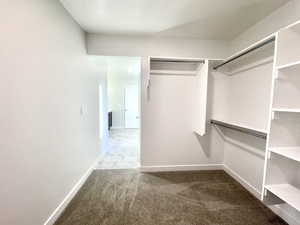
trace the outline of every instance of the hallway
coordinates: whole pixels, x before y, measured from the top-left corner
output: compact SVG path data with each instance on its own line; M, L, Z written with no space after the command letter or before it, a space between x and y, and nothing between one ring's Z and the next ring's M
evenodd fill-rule
M98 164L97 169L122 169L137 168L139 165L138 160L139 162L139 129L113 129L108 132L110 133L108 141L108 145L107 150Z

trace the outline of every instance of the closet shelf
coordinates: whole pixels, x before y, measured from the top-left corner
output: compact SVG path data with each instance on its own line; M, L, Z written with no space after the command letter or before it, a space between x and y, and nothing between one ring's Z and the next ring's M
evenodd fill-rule
M276 68L277 70L281 70L294 69L299 69L300 72L300 61L296 61L296 62L289 63L284 65L278 66Z
M272 111L275 112L286 112L295 113L299 113L300 112L300 108L272 108Z
M157 75L180 75L193 76L197 75L197 71L188 71L172 70L152 70L151 69L150 74Z
M216 120L211 120L211 124L219 125L220 126L234 130L249 134L250 135L251 135L265 139L266 139L267 135L267 133L266 131L250 128L246 126L243 126L231 123L228 123Z
M298 147L275 147L269 148L269 152L270 151L277 154L293 160L300 162L300 146Z
M297 188L289 184L275 184L273 185L266 185L265 188L269 191L271 192L279 198L299 211L300 211L300 190Z

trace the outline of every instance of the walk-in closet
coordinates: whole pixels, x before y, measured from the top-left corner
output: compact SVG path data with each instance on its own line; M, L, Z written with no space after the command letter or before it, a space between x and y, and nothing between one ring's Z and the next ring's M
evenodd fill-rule
M0 225L300 225L300 0L54 0L0 1L0 106Z

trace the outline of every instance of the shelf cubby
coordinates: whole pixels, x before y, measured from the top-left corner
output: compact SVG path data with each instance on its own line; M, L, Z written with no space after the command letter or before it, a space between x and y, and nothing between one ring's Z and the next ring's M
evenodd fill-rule
M288 109L293 110L295 111L300 110L300 101L299 103L300 95L300 64L294 64L293 66L285 67L283 67L279 69L277 69L277 78L274 87L274 99L273 106L274 108L283 109Z
M272 109L275 110L275 117L272 121L270 130L269 135L269 144L268 148L279 147L283 147L300 146L300 114L298 109L286 109L281 108L277 109Z
M287 148L273 148L268 150L277 154L272 154L268 164L268 171L266 181L266 183L264 187L265 191L268 191L272 193L271 197L275 196L283 201L282 203L286 203L290 205L300 211L300 184L299 180L300 176L300 162L293 159L291 159L290 151L289 154ZM268 199L268 193L265 199Z
M275 184L273 185L267 185L266 184L265 189L269 191L282 200L291 206L300 211L300 189L292 185L288 184Z
M280 30L276 35L275 64L273 71L272 96L272 105L270 111L270 116L269 120L270 124L268 132L269 134L267 139L263 187L263 193L262 198L266 204L270 205L287 204L300 212L300 101L299 103L300 95L300 20L299 22Z
M300 162L300 146L296 146L294 147L277 147L269 148L268 150L272 152L270 153L274 153L287 158L290 159L294 160L298 162Z

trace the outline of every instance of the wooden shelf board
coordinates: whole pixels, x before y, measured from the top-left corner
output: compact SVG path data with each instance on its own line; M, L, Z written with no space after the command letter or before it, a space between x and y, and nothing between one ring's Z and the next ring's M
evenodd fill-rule
M286 203L290 205L296 209L300 211L300 189L297 188L289 184L276 184L272 185L266 185L265 188L269 191L271 192L279 198L286 202Z
M269 148L269 152L270 151L274 153L278 154L287 158L300 162L300 146L298 147L275 147Z

